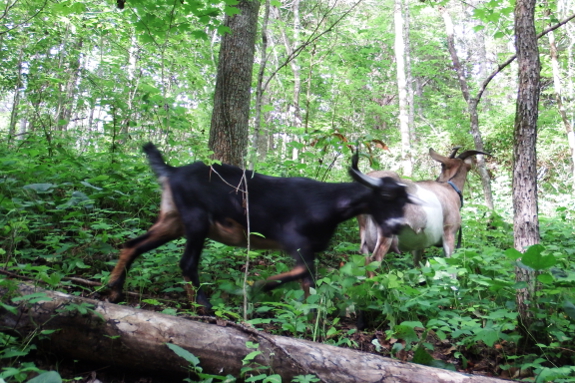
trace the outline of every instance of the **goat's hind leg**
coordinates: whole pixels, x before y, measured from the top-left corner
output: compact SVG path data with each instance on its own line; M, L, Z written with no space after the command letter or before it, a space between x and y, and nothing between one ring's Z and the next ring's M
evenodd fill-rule
M205 238L205 234L197 237L187 233L188 239L184 253L184 254L180 261L180 265L185 282L191 282L195 289L195 293L189 285L185 286L188 297L193 304L194 301L203 306L209 312L212 306L207 296L201 286L199 277L198 268L201 254Z
M160 216L158 222L151 227L147 233L125 243L123 248L120 254L118 262L112 272L109 280L108 285L111 290L107 300L116 303L122 300L122 291L127 273L135 259L140 255L146 252L154 249L174 239L181 237L183 233L182 224L177 214L165 214Z

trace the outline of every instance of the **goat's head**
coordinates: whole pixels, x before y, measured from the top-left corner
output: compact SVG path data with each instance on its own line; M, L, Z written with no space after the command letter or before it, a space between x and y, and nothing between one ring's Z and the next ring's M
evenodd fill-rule
M373 190L372 198L368 200L368 213L371 215L382 231L383 235L388 236L398 233L405 224L403 216L404 214L404 206L408 203L418 203L417 199L408 193L406 185L391 177L376 178L363 174L358 168L358 155L354 154L352 158L352 165L348 172L355 181Z
M447 182L456 178L464 181L468 172L471 167L471 157L480 154L489 156L491 154L475 150L466 151L455 157L457 150L461 147L454 147L449 157L443 156L439 154L432 149L429 149L429 156L436 161L441 163L442 167L441 173L435 181L442 182Z

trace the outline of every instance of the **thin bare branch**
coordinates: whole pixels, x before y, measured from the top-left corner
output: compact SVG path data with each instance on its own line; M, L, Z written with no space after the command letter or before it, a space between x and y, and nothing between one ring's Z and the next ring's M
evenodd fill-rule
M516 59L517 55L513 55L507 60L503 63L498 65L498 68L489 75L483 82L480 88L476 97L477 103L481 100L482 95L490 82L495 76ZM541 32L536 36L538 39L544 36L550 32L566 24L571 20L575 19L575 13L565 19Z
M11 28L8 28L4 31L0 31L0 35L2 35L20 27L20 26L24 25L34 18L40 13L42 12L46 5L48 0L45 0L41 7L37 10L37 12L24 21L18 24ZM16 5L17 1L16 1L11 5L7 5L7 6L3 13L2 17L0 17L0 20L4 19L6 16L9 10Z
M270 82L273 78L281 69L287 65L293 60L298 57L301 52L308 46L315 42L325 34L333 30L334 27L364 0L359 0L340 17L325 30L319 34L315 35L321 25L335 6L335 5L326 13L325 13L313 32L308 39L293 51L285 60L269 77L266 81L262 88L264 92Z

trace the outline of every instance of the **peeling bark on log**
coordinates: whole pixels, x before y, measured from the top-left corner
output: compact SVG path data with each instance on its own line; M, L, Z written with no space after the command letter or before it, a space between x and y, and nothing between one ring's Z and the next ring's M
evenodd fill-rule
M253 350L246 347L246 341L258 342L261 353L255 360L259 364L270 367L270 373L280 374L284 382L289 382L295 376L303 374L314 374L324 382L370 382L399 383L403 382L434 383L494 383L506 381L480 376L468 375L395 360L354 350L285 337L266 334L250 328L234 324L227 326L199 322L184 318L74 296L42 289L23 283L19 285L18 294L45 293L49 299L29 305L22 304L17 315L0 311L0 330L33 331L39 326L43 329L58 329L44 346L56 353L70 356L77 360L84 360L152 372L185 373L185 361L172 352L165 344L172 343L186 349L198 357L205 373L239 376L242 359ZM83 315L73 306L90 303L92 309Z

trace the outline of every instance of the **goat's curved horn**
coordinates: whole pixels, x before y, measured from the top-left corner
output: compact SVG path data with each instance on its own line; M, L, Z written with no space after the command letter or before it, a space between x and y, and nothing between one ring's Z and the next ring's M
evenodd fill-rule
M460 154L457 158L464 160L469 157L472 156L480 154L482 155L491 156L491 154L485 152L474 150L469 150Z
M359 171L358 166L359 154L359 150L358 150L353 154L352 159L352 163L351 168L357 171Z
M357 169L357 167L354 168L352 163L352 167L349 170L349 174L351 175L354 180L362 184L371 188L377 188L381 186L381 181L379 178L375 178L364 174Z
M452 152L450 153L449 158L455 158L455 156L457 153L457 152L461 147L462 146L457 146L453 148L452 147Z

